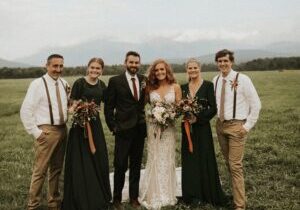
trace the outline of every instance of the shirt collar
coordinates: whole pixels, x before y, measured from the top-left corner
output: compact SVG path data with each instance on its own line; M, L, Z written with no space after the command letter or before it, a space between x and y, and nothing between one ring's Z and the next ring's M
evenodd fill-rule
M130 73L128 73L127 69L125 73L127 80L130 80L131 82L131 78L135 78L137 81L138 78L136 73L133 77Z
M235 72L232 68L229 73L226 77L223 77L221 73L221 79L225 79L227 81L233 81L235 77L236 73L236 70Z
M55 84L59 79L59 78L56 80L54 80L47 72L44 76L47 81L52 83Z

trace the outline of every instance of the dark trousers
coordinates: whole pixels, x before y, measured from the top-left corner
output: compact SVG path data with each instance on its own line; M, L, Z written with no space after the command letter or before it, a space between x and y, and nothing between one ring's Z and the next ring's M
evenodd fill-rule
M130 199L137 199L139 194L139 185L141 164L145 139L144 130L138 125L133 128L123 131L117 132L115 138L114 166L115 169L114 174L114 186L113 199L116 201L122 201L122 192L124 185L125 178L125 174L128 168L128 161L129 163L129 195Z

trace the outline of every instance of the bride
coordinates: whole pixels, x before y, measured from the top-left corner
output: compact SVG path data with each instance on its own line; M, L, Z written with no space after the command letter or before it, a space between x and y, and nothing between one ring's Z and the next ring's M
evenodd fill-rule
M176 178L175 157L176 135L176 131L174 126L170 126L163 130L160 135L155 135L157 127L152 123L148 121L147 124L147 160L144 177L143 177L140 195L139 199L142 205L148 209L160 209L162 206L175 205L177 201L176 196ZM149 72L148 79L148 84L146 88L146 93L148 98L148 102L151 102L163 100L168 103L173 103L178 102L181 98L181 90L179 85L175 81L170 65L161 59L157 59L150 67L148 71Z

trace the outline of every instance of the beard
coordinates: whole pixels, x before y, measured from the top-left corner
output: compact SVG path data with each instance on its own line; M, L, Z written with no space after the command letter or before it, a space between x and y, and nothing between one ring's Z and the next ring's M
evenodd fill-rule
M131 68L127 66L126 67L127 71L132 75L135 75L139 70L139 68L137 68L131 67Z

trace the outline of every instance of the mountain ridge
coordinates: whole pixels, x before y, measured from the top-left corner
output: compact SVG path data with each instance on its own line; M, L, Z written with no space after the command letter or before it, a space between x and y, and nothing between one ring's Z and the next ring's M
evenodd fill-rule
M156 39L141 43L135 43L112 41L100 39L86 42L71 46L45 49L31 55L21 58L15 60L14 62L31 64L27 66L43 66L47 57L52 53L61 53L65 58L65 66L85 66L90 58L95 57L102 57L107 65L123 63L126 52L130 50L140 51L142 63L147 64L151 63L158 58L163 58L171 63L180 64L185 62L188 58L193 57L197 58L203 63L214 63L214 53L221 49L232 49L235 53L236 63L246 62L257 58L276 57L281 57L300 56L300 43L296 42L279 42L256 48L250 47L249 45L221 40L217 41L201 41L186 43L173 41L168 39ZM0 61L0 67L4 67L3 66Z

